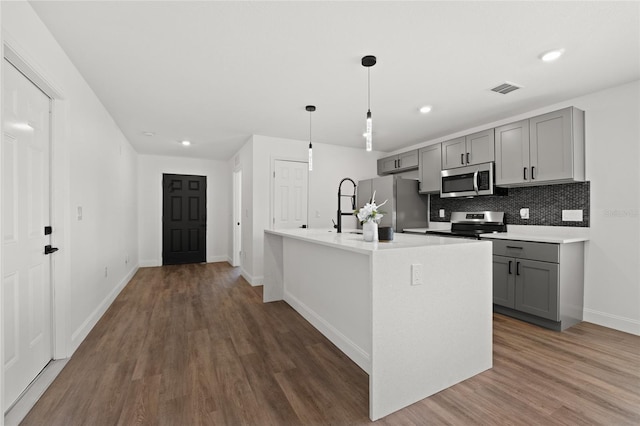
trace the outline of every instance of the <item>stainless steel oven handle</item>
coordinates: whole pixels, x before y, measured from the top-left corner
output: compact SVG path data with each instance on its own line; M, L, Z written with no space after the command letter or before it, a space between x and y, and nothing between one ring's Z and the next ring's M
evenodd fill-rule
M479 194L478 182L479 170L477 170L474 172L474 176L473 180L474 184L474 189L477 195L478 194Z

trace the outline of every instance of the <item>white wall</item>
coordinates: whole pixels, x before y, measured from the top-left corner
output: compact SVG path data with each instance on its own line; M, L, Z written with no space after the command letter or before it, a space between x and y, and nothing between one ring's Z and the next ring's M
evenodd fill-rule
M147 155L139 155L138 160L137 192L139 217L138 218L140 266L162 266L162 173L207 176L207 219L206 256L207 262L231 261L229 247L230 230L229 219L231 210L231 172L227 162L211 160Z
M138 268L138 261L136 184L137 168L136 153L93 92L27 2L2 2L2 28L4 41L38 74L61 94L61 98L54 101L52 153L53 238L60 251L56 253L54 261L54 302L56 313L55 357L70 356ZM80 205L83 211L82 221L78 219L76 212Z
M623 331L640 335L640 80L590 94L474 128L463 130L457 133L416 145L408 148L418 148L467 134L570 106L574 106L585 111L586 167L586 179L591 182L590 241L586 244L585 263L585 273L584 320Z
M263 278L263 253L264 229L269 229L273 210L271 203L272 195L272 173L275 160L294 160L306 162L308 155L308 141L302 141L254 135L233 158L232 162L243 170L243 207L245 218L243 229L243 247L242 270L243 276L253 285L261 285ZM314 170L309 173L308 211L310 227L332 229L331 219L336 219L338 184L343 177L350 177L356 181L377 176L377 159L381 156L380 152L367 152L363 149L348 148L314 142L313 146ZM355 218L345 217L343 221L345 229L355 228L356 224ZM345 193L351 194L351 189L345 185Z

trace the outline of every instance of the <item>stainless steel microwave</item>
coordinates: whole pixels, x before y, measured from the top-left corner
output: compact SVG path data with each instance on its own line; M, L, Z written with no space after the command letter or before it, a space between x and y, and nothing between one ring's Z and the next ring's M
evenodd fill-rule
M494 195L494 162L489 162L475 165L456 168L441 171L441 198L464 197L470 197L482 195Z

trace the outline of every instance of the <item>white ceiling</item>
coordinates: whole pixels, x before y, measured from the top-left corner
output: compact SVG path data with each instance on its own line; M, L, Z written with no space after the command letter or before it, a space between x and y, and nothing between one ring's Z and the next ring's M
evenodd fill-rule
M313 116L313 141L362 148L367 102L367 71L360 63L362 55L375 54L379 61L371 70L371 108L374 120L374 149L387 152L640 78L640 2L599 1L577 2L436 2L420 1L352 2L306 1L294 2L144 1L30 1L35 10L70 57L138 152L228 160L252 134L303 140L309 139L309 114L304 110L307 103L318 106ZM542 63L538 55L554 48L566 48L566 54L555 63ZM488 90L506 80L525 87L505 96ZM418 114L419 106L434 105L429 115ZM186 149L177 142L188 138L194 144ZM156 133L152 138L142 134L147 130Z

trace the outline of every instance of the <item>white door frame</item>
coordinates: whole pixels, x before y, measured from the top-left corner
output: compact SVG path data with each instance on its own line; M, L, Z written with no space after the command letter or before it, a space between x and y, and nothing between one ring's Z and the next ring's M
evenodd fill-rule
M66 314L71 306L69 298L70 265L69 246L70 223L69 192L70 185L69 164L69 153L65 143L66 113L68 106L64 99L63 93L41 70L33 59L29 58L7 34L2 34L3 59L5 58L38 87L51 98L50 171L50 199L51 207L50 211L51 219L50 223L53 228L53 232L51 236L51 244L61 250L51 257L52 319L52 329L53 359L62 359L69 357L70 337L66 331ZM4 357L4 342L0 344L0 358ZM4 395L4 373L1 377L2 393ZM0 308L4 302L0 301ZM3 412L6 407L1 407ZM0 137L4 137L0 131Z
M232 221L233 219L232 228L232 266L236 267L241 265L242 255L241 257L242 243L242 182L242 169L240 168L233 171L233 207Z

